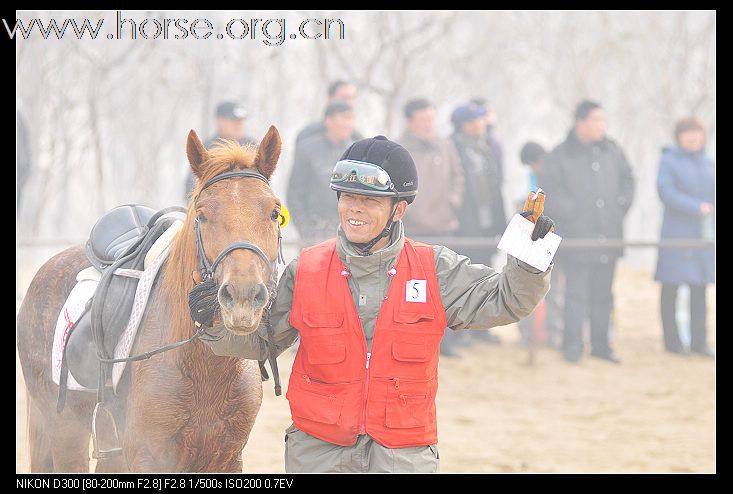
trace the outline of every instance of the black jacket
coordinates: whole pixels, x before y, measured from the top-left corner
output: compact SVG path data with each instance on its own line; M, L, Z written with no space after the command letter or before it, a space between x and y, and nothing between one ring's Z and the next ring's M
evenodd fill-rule
M324 133L318 133L305 138L296 145L294 161L287 189L286 204L290 212L292 222L298 230L302 238L313 241L326 239L335 236L339 222L336 193L328 187L334 166L346 149L354 142L350 139L335 144L329 141Z
M634 182L632 171L622 150L616 143L607 138L592 144L583 144L572 129L567 138L548 155L538 176L539 185L547 194L545 213L555 221L558 234L567 238L618 239L623 238L623 220L632 203L634 191ZM623 254L623 248L577 250L561 249L563 256L575 262L596 262L616 258Z
M463 204L459 217L461 224L459 232L463 236L499 235L504 232L507 223L502 194L502 181L503 173L501 167L486 139L478 139L457 131L451 136L459 155L463 169L465 180L465 190Z

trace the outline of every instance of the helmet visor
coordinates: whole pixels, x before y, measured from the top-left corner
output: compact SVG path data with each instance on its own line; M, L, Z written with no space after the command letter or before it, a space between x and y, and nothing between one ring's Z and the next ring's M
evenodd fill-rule
M356 189L362 189L359 185L375 191L386 192L391 193L394 189L392 181L388 173L382 168L375 164L353 160L340 160L336 164L333 170L330 182L332 188L339 190L346 190L352 187Z

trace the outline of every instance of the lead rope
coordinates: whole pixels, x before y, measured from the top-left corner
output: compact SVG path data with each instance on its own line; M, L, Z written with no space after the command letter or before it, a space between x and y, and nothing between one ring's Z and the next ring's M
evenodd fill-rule
M282 236L280 228L278 226L278 261L272 264L268 303L263 312L262 324L264 324L266 332L265 346L267 346L268 358L273 375L275 392L276 397L282 394L281 383L277 361L277 348L274 339L274 332L271 322L271 311L277 295L278 270L277 263L280 262L284 263L282 252ZM266 360L258 361L263 380L268 380L269 377L264 364Z

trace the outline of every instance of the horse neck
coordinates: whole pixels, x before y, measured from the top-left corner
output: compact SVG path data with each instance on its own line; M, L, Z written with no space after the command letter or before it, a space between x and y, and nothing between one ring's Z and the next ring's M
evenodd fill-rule
M192 219L195 215L190 209L183 226L172 243L167 261L163 267L164 271L161 277L161 290L165 308L168 312L168 323L165 333L166 341L173 342L189 338L197 331L190 314L188 302L188 294L194 285L193 273L198 270L198 263Z

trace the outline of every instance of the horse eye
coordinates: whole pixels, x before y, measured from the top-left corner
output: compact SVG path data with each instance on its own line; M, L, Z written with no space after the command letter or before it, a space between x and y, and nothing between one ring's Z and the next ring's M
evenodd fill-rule
M271 216L271 220L274 221L278 221L280 216L280 212L276 209L272 211Z
M208 221L208 220L204 214L200 213L199 214L197 217L198 220L202 223L204 223Z

